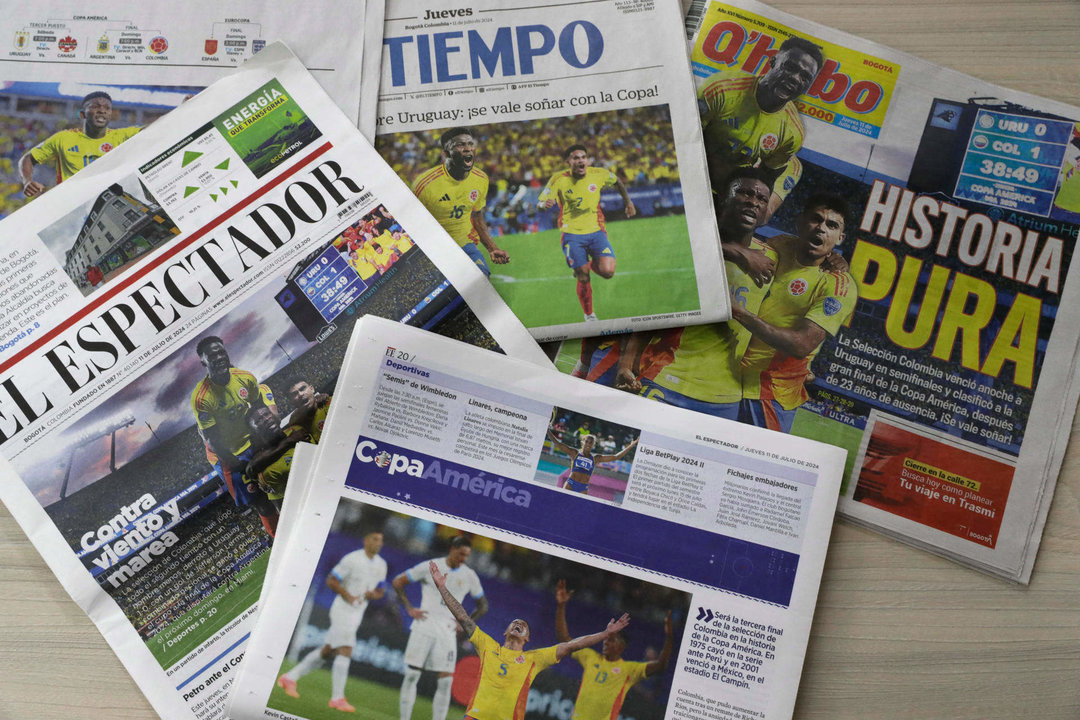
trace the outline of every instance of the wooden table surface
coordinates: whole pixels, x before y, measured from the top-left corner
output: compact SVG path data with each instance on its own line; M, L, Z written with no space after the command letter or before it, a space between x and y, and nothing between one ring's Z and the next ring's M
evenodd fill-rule
M795 714L799 720L1016 720L1078 720L1080 716L1080 450L1073 441L1067 454L1030 587L1001 582L843 522L834 529ZM990 1L958 0L777 0L774 6L996 83L1080 106L1080 3L1075 0ZM156 715L87 617L69 598L6 510L0 507L0 717L5 720L152 718Z

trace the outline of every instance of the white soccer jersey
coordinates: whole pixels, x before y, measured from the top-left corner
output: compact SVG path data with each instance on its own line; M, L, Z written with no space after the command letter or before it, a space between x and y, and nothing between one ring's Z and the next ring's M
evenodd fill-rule
M420 584L422 593L420 609L428 613L424 619L414 619L410 630L433 629L455 632L457 623L452 614L445 604L439 591L432 580L428 561L424 561L405 571L409 580ZM434 560L440 572L446 575L446 585L452 596L461 603L467 594L478 600L484 594L479 577L473 569L463 564L451 570L446 563L446 558L442 557Z
M346 591L361 600L353 606L362 610L366 607L367 601L363 599L364 593L376 589L380 583L386 580L388 570L386 562L379 554L370 559L362 548L344 556L331 571L331 575L338 579ZM345 601L340 595L336 595L333 603L345 605Z

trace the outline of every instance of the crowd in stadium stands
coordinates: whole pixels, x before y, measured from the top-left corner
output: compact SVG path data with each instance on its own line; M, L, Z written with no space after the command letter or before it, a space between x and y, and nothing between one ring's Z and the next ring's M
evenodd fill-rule
M389 214L383 205L376 210L345 229L333 242L341 255L360 276L365 281L374 276L383 274L415 244L400 225Z
M187 520L174 532L182 538L167 554L159 557L117 588L113 588L107 580L108 572L99 576L99 581L119 605L144 639L149 639L166 626L196 606L221 586L231 591L236 585L234 577L269 548L255 513L239 514L226 497Z
M562 118L472 126L478 145L476 166L488 175L490 185L485 218L494 235L534 232L550 227L552 212L545 213L536 209L539 194L551 176L567 167L564 155L570 145L581 143L588 147L593 165L611 169L630 187L677 181L678 172L669 114L666 106L651 106ZM420 173L442 162L437 140L444 128L436 130L380 136L377 145L382 155L398 174L410 183Z
M5 217L26 203L18 167L19 159L30 149L60 130L79 127L78 109L72 101L51 100L0 95L0 218ZM164 113L130 109L116 109L112 127L123 127L147 124Z

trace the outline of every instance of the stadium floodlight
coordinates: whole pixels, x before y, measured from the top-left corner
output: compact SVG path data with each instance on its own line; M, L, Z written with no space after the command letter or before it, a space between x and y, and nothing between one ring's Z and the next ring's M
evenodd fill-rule
M75 454L80 448L104 436L110 436L110 452L109 473L115 472L116 431L135 424L136 419L133 414L128 413L110 422L94 427L79 434L72 445L68 454L64 477L58 498L62 499L66 496Z

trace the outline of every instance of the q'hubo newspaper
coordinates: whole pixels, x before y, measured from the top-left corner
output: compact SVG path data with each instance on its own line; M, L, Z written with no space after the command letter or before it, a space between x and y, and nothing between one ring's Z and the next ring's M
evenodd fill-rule
M0 18L0 89L0 153L6 160L0 166L0 218L11 213L122 143L192 95L229 73L272 41L286 41L343 111L369 138L373 137L377 82L363 82L360 58L381 51L383 1L377 0L341 5L320 0L305 6L306 13L289 12L288 6L243 0L226 5L208 0L195 0L166 7L104 0L88 10L86 3L69 0L51 0L29 4L12 4ZM362 96L366 112L360 113Z
M631 717L636 718L789 718L792 713L844 461L844 450L662 406L432 335L369 317L357 323L314 467L306 469L308 489L277 566L231 694L228 715L233 719L326 717L327 707L365 718L441 716L491 718ZM613 632L625 613L630 617L625 635ZM438 591L443 577L449 598Z
M1077 270L1072 259L1080 218L1080 109L999 87L749 1L729 4L696 2L690 13L693 65L704 112L706 147L711 161L732 164L729 148L741 144L755 150L789 136L799 140L783 158L762 154L757 165L775 167L772 175L715 185L735 320L710 334L700 329L564 350L561 365L670 403L715 412L848 448L847 480L839 506L841 515L992 574L1023 582L1029 580L1076 404ZM788 105L770 114L760 107L779 93ZM616 356L629 347L620 382ZM736 128L727 122L734 116L756 118ZM781 202L770 218L763 198Z
M387 4L375 146L464 250L489 273L496 290L539 341L727 319L729 312L686 52L677 4L652 0L538 4L533 2L484 0L465 7L443 2L425 5L393 0Z
M5 263L0 280L6 303L0 326L0 450L9 467L0 478L0 496L77 602L89 613L159 713L168 718L221 718L223 701L249 632L289 471L293 442L319 440L353 323L369 312L547 365L535 342L434 220L283 44L272 44L244 66L0 224Z

